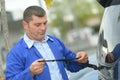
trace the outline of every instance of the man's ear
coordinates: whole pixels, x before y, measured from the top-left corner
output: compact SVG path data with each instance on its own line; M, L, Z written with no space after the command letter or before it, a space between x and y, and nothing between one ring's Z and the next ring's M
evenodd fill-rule
M27 22L23 20L22 22L24 30L25 28L25 31L28 27L28 23Z

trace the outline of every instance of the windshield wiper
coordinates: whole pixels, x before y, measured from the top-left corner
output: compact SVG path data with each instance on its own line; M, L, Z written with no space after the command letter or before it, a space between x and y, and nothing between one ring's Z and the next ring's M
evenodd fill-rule
M79 63L75 60L78 58L73 58L71 59L59 59L47 60L37 61L40 62L53 62L57 61L58 63L58 61L67 62L78 64L79 64L86 67L93 68L95 70L100 70L106 67L107 66L101 66L99 67L96 65L88 63Z

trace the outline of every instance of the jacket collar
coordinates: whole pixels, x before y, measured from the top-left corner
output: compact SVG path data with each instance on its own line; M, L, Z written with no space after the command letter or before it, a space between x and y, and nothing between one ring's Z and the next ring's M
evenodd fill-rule
M40 41L32 40L26 35L26 34L25 32L23 39L27 45L27 46L29 49L33 46L35 42L39 42ZM45 42L49 41L48 40L52 41L54 40L47 35L45 35L45 40L44 40L40 43Z

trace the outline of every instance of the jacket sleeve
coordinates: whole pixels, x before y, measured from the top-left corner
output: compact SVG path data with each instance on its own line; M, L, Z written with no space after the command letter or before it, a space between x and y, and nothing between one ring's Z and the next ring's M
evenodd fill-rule
M67 55L65 55L66 59L74 59L70 62L65 62L65 66L67 69L68 70L72 72L76 72L84 68L85 68L85 67L81 65L77 62L76 63L76 59L74 58L76 58L76 54L70 51L69 52L69 48L68 51L66 48L65 52L66 50Z
M111 53L112 53L115 58L115 61L119 59L120 57L120 43L118 44L117 44Z
M6 63L6 69L5 76L6 80L35 80L31 77L33 76L31 75L29 67L27 68L25 68L25 66L23 62L18 55L14 54L16 53L12 51L10 51L7 56Z
M59 43L62 47L63 48L62 51L63 55L65 58L66 59L73 59L73 62L69 62L65 62L65 66L67 69L68 70L72 72L76 72L84 68L85 68L85 67L76 62L74 64L74 61L76 61L75 57L76 59L76 53L72 52L71 50L66 47L62 41L58 39Z

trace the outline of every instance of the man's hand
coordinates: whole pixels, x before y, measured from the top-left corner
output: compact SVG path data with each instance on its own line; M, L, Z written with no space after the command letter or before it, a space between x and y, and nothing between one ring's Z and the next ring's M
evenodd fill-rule
M86 52L78 52L76 56L78 62L81 63L86 63L88 61L88 57Z
M110 63L114 62L115 59L112 53L109 52L106 57L107 61Z
M31 73L33 77L38 74L42 73L44 69L44 63L45 65L44 59L39 59L35 61L31 64L30 69ZM39 62L40 61L42 62Z

